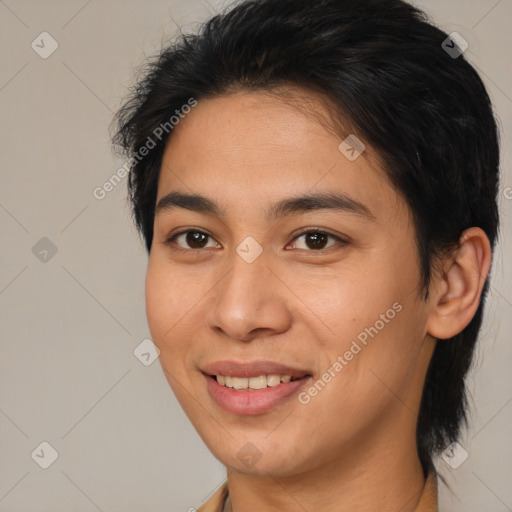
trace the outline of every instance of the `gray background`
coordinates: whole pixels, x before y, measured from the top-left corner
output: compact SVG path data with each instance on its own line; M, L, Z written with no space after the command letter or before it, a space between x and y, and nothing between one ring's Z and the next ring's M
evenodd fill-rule
M1 336L0 381L0 510L6 512L183 511L200 504L224 481L224 468L206 449L175 401L158 362L146 367L132 352L149 334L145 318L144 281L147 256L131 222L125 199L126 179L100 201L92 195L124 162L112 156L108 132L112 116L135 77L134 68L177 32L176 23L185 31L193 29L222 4L213 0L91 1L24 1L0 0L0 79L1 153L0 222L2 233L0 277ZM512 114L512 75L510 67L512 0L433 0L418 2L446 32L458 31L470 44L465 56L478 68L490 92L503 129L503 171L500 201L503 226L495 257L487 315L469 384L475 406L470 429L460 443L470 456L456 470L442 459L436 464L454 492L441 485L441 511L512 511L511 460L512 390L510 374L512 317L511 266L503 264L511 258L512 175L510 169ZM43 60L30 44L46 30L60 45L51 56ZM35 463L51 456L39 447L44 440L58 452L58 459L46 470ZM45 236L58 250L53 252Z

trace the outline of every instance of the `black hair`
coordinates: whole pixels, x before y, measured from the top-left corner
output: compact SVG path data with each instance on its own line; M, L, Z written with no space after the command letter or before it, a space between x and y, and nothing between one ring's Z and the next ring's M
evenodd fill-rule
M438 256L457 247L463 230L473 226L483 228L493 248L498 232L499 134L491 103L485 87L477 72L467 61L457 45L420 10L400 0L246 0L231 6L202 24L197 34L181 35L146 65L130 96L116 115L116 131L112 141L130 156L133 164L128 180L129 197L136 226L144 238L148 254L151 249L158 178L166 142L172 134L169 119L187 103L236 91L271 91L283 86L297 86L322 95L336 107L336 116L379 155L387 177L409 206L414 222L421 278L419 288L427 299L432 270ZM467 327L451 339L438 342L427 373L417 424L417 449L425 473L433 468L433 458L459 437L462 426L466 425L468 406L465 379L471 364L489 284L488 278L476 313ZM151 138L153 147L142 159L139 154Z

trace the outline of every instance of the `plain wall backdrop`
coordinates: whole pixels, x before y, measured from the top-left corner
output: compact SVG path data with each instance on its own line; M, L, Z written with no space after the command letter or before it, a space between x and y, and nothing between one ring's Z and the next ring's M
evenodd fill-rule
M147 255L131 221L126 201L126 177L100 200L93 195L125 162L112 156L108 127L135 76L135 69L181 29L190 31L225 4L214 0L68 0L0 0L0 110L1 178L0 195L1 255L0 278L0 512L115 512L185 511L200 505L225 479L225 469L208 451L175 400L157 360L147 367L134 354L142 341L150 337L145 315L144 284ZM477 68L487 86L502 128L502 188L500 193L501 233L494 261L485 319L469 384L473 403L471 426L460 443L468 458L459 466L439 458L437 466L452 488L440 487L440 510L453 512L512 511L512 388L510 370L512 359L512 265L512 176L510 168L512 121L512 75L510 64L512 0L425 0L418 3L444 31L460 33L470 45L464 54ZM458 448L459 463L465 453Z

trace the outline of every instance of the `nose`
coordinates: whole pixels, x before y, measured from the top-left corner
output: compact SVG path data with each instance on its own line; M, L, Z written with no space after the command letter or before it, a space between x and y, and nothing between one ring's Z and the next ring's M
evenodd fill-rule
M214 296L207 320L209 327L218 333L240 341L249 341L256 337L260 338L284 332L290 328L292 317L289 307L289 297L286 293L286 288L267 264L263 255L259 256L253 263L248 263L235 253L231 269L214 289Z

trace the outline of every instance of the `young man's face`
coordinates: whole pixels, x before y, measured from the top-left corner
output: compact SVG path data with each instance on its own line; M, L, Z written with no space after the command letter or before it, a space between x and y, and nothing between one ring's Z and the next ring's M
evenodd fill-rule
M412 222L406 204L384 177L367 147L362 155L338 147L342 141L311 116L268 94L251 92L203 100L174 129L165 152L158 185L158 202L171 192L204 196L221 211L199 211L197 201L157 210L146 281L147 316L152 338L161 351L159 359L176 397L210 450L227 466L241 472L290 476L323 466L349 464L378 456L415 456L415 427L424 378L435 342L425 331L428 309L418 290L420 275ZM335 195L346 198L317 207L321 201L304 201L293 208L272 209L273 205L302 196ZM231 384L241 388L266 386L260 390L230 389L213 379L212 373L237 378ZM185 232L166 243L171 236Z

